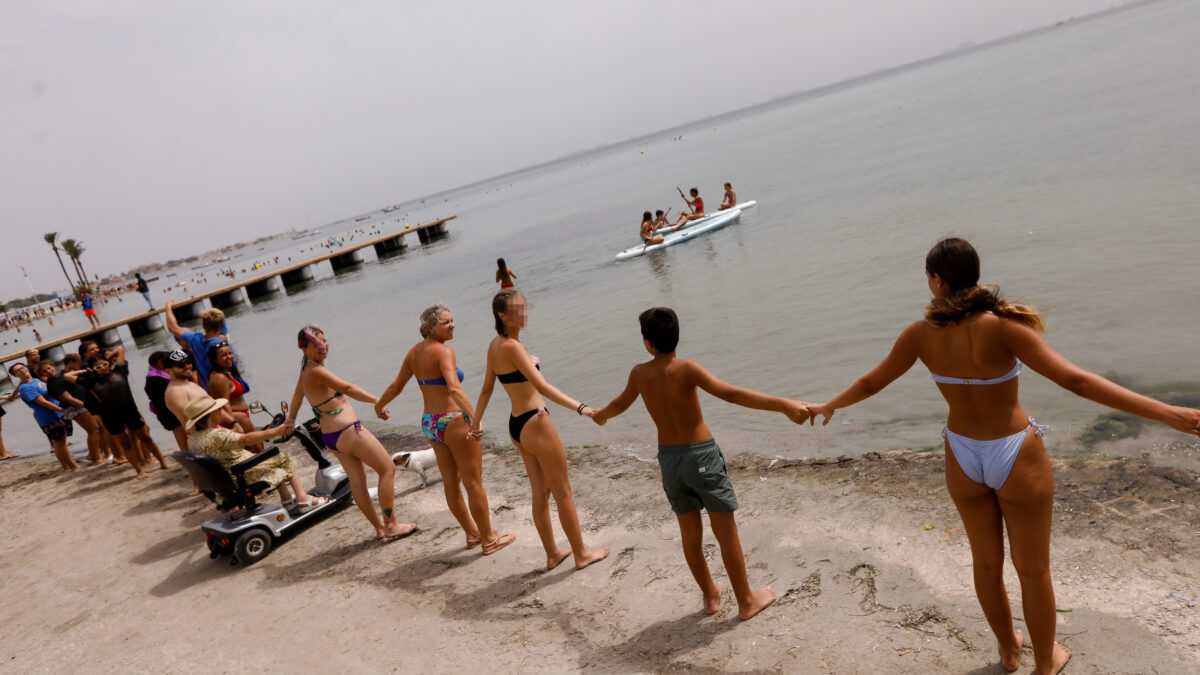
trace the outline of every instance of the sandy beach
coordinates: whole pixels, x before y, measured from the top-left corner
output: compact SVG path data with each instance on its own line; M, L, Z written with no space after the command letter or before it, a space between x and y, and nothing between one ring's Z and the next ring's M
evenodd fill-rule
M589 544L612 547L610 558L580 572L565 564L549 573L529 514L528 485L515 449L490 447L485 458L485 482L499 529L518 533L515 544L489 558L463 548L464 538L445 506L438 473L424 489L413 473L397 472L399 517L420 522L421 531L406 539L378 543L356 509L348 507L283 543L253 567L210 559L198 526L216 513L209 501L193 495L184 470L152 470L149 480L135 481L129 468L106 466L63 475L48 455L0 463L0 501L4 522L1 670L5 672L160 673L325 670L352 672L656 672L1001 673L995 645L973 595L968 544L944 487L942 454L896 451L853 459L794 461L739 454L728 461L741 506L737 516L753 585L772 585L780 599L752 621L741 622L728 592L717 615L706 617L680 551L678 528L662 494L656 464L597 447L569 449L574 490ZM1068 673L1193 673L1200 669L1200 484L1195 473L1132 461L1055 461L1057 491L1052 559L1059 608L1059 639L1075 652ZM393 433L383 438L390 450L420 446L420 439ZM294 443L286 446L311 482L312 463ZM714 540L705 539L715 577L725 579ZM1020 591L1009 564L1009 586L1019 618ZM1032 653L1026 646L1021 672L1032 669Z

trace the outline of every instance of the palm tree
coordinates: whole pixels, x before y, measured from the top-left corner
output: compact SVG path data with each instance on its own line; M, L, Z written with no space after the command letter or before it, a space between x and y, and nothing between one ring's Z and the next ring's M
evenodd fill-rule
M54 251L64 275L68 281L68 288L73 288L75 284L71 280L66 270L60 255L60 249L57 242L58 232L50 232L43 235L44 240L50 245Z
M72 239L66 239L62 241L62 249L72 260L76 268L80 281L82 287L91 288L86 273L82 265L81 256L86 250L82 243Z

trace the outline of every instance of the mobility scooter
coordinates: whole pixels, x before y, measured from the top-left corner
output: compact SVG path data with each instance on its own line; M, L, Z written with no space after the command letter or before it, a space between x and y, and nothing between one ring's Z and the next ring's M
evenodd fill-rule
M247 470L280 453L278 446L271 446L227 470L217 459L191 453L177 452L172 454L190 473L202 493L217 504L224 513L203 523L202 528L212 558L231 554L231 564L243 563L249 565L261 560L269 554L277 540L346 505L352 498L348 477L340 465L330 462L324 455L318 420L314 419L295 427L292 433L275 441L280 443L295 437L317 464L315 482L307 491L311 496L328 497L329 501L302 511L297 506L289 509L279 505L259 503L254 499L273 488L265 482L247 483L245 476ZM265 429L282 423L287 411L287 402L281 402L282 412L276 415ZM251 412L269 412L257 401L250 405Z

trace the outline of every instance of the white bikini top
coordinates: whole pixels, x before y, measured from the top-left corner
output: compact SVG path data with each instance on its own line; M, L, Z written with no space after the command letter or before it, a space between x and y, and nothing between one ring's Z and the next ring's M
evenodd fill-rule
M931 373L933 381L943 384L982 385L989 385L1002 383L1014 378L1020 374L1022 363L1017 359L1013 367L1005 374L999 377L988 379L960 378L944 376Z

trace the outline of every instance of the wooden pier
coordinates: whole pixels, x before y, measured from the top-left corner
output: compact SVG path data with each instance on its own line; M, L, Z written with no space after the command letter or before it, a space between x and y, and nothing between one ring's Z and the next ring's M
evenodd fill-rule
M335 273L363 262L361 250L372 245L380 257L406 249L408 245L403 236L415 232L421 243L427 243L437 236L446 234L445 223L456 218L454 215L427 223L372 238L360 243L348 244L301 262L290 264L239 280L219 288L195 294L172 302L176 320L195 319L203 310L200 301L207 299L213 307L223 308L244 304L250 299L280 292L285 287L300 285L315 279L311 266L328 260ZM103 324L99 327L43 342L35 346L42 354L43 359L61 363L65 355L64 345L91 338L107 347L122 342L117 328L126 324L135 338L165 329L165 322L162 315L166 308L160 307ZM7 366L10 362L22 360L28 347L19 351L0 355L0 363L4 369L0 374L0 383L8 379Z

